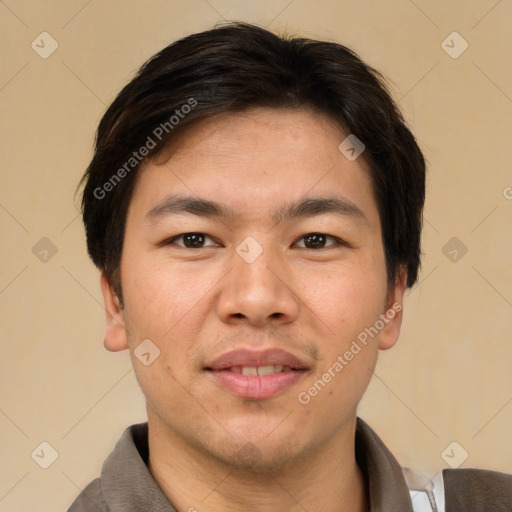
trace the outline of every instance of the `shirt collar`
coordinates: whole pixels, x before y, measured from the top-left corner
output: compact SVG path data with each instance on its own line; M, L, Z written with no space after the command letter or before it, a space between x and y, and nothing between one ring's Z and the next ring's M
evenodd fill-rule
M101 478L101 493L112 511L137 512L177 512L169 502L148 470L147 463L149 451L148 446L148 423L141 423L127 428L113 451L104 463ZM362 420L358 417L356 429L356 458L366 480L370 505L370 512L413 512L409 491L399 464L374 431Z
M149 450L148 445L148 423L140 423L132 426L125 430L114 450L104 462L101 475L101 482L102 494L112 512L178 512L169 502L152 476L146 464L148 459Z
M406 483L401 466L374 431L362 420L358 417L356 429L356 457L358 464L363 472L367 484L370 504L370 512L413 512L409 489Z

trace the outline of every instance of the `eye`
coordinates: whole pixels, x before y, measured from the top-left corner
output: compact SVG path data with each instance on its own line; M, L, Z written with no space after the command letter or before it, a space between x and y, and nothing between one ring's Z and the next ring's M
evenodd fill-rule
M181 246L187 248L196 249L200 249L205 247L209 247L216 244L209 245L205 246L204 244L206 239L213 240L207 235L203 233L193 232L178 235L166 240L163 245L176 245ZM184 243L175 243L176 241L181 239Z
M338 245L345 245L343 241L333 236L321 233L310 233L301 237L300 241L304 240L304 246L300 248L313 249L321 249L330 247ZM327 239L335 240L333 244L326 246Z

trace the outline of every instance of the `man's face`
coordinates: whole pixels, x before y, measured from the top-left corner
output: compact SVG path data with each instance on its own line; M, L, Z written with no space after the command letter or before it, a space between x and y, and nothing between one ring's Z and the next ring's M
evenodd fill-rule
M118 312L121 324L107 330L106 347L112 350L130 347L135 371L147 399L149 426L165 432L196 450L226 462L270 468L304 455L351 431L357 406L370 380L379 348L389 348L398 337L401 315L388 315L382 329L354 348L358 335L375 324L396 301L402 302L403 281L389 293L379 217L367 168L362 157L350 162L337 148L347 135L322 115L310 111L259 109L244 113L218 116L193 127L161 160L149 162L141 170L128 211L121 266L124 309ZM147 338L160 349L160 356L146 367L133 352ZM227 215L196 206L193 213L180 209L176 199L185 198L215 202ZM310 199L339 201L335 209L332 202L292 207ZM343 356L352 349L353 358Z

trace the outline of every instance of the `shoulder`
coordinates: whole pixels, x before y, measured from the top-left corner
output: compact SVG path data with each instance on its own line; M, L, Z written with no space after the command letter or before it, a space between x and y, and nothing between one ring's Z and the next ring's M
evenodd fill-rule
M483 469L445 469L430 480L421 472L408 468L402 468L403 473L410 492L414 512L512 512L512 475Z
M446 511L455 510L459 512L481 511L492 512L510 512L512 508L512 475L495 471L480 469L447 469L443 470L443 476L445 491Z
M94 480L84 488L68 510L67 512L109 512L109 509L102 496L100 478Z

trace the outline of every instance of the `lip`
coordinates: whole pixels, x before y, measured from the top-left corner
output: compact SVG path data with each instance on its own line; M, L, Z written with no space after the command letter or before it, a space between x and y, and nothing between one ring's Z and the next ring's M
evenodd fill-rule
M270 398L279 394L289 389L299 382L308 370L307 366L297 357L281 349L269 349L257 351L244 349L240 349L223 354L204 368L213 379L215 383L232 394L241 398L258 400ZM229 370L233 367L254 367L276 365L289 366L292 371L283 371L270 375L257 376L240 374Z
M206 369L217 371L224 370L231 367L238 366L250 366L254 367L272 365L279 365L288 366L296 370L304 370L308 368L305 363L295 356L281 349L267 349L258 351L245 349L233 350L222 355L206 366Z

